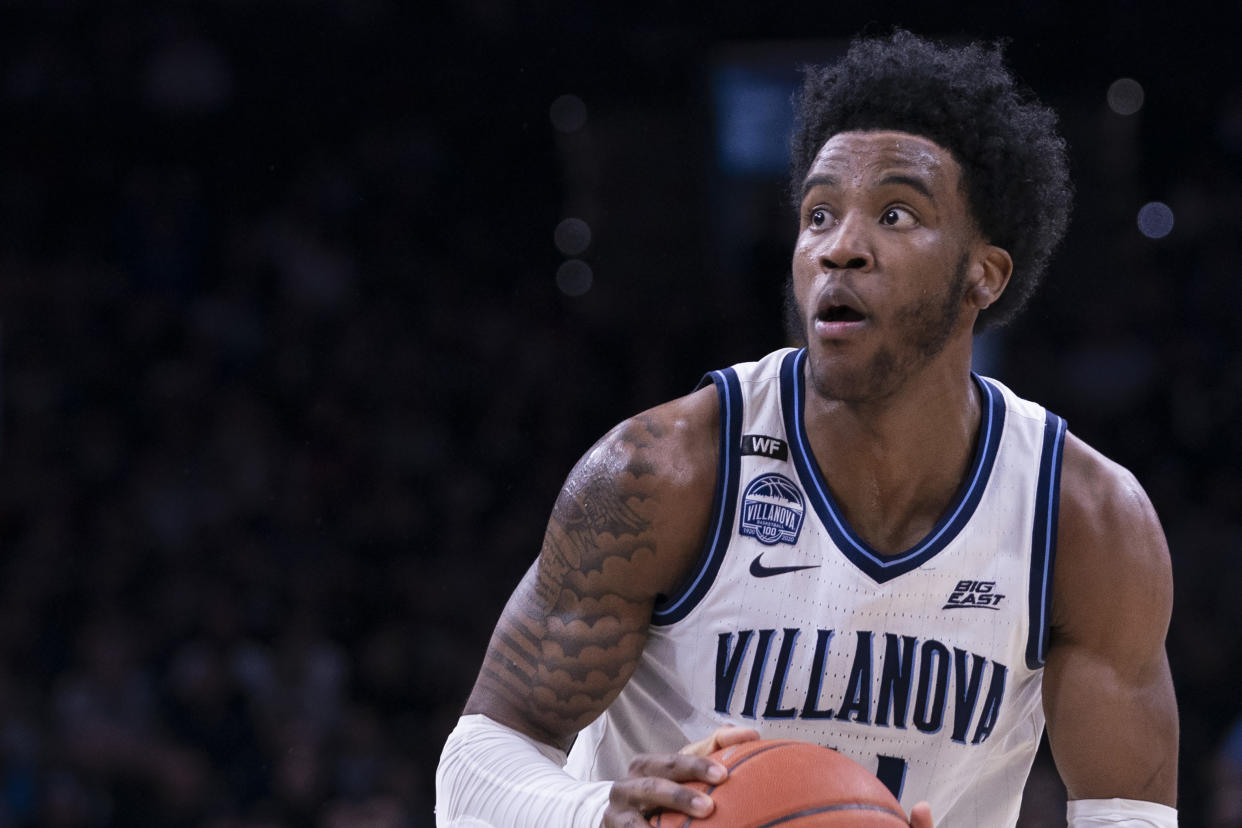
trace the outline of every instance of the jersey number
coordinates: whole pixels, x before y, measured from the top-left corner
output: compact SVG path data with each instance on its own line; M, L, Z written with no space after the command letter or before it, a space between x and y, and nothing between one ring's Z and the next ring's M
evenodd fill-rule
M890 791L899 800L903 786L907 765L906 760L895 757L879 755L876 776Z

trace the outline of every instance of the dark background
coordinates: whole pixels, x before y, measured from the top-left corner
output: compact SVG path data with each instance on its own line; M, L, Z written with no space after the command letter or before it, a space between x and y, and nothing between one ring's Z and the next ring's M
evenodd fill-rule
M782 108L801 63L832 58L857 31L886 32L895 21L935 37L1007 37L1014 70L1062 114L1079 192L1071 230L1028 314L981 348L983 369L1067 417L1074 431L1136 472L1162 515L1173 552L1177 597L1169 644L1182 713L1182 825L1242 825L1227 779L1242 757L1238 734L1242 566L1242 350L1239 346L1242 101L1230 3L876 3L857 11L836 3L648 6L483 0L421 7L393 0L167 3L3 2L0 20L0 826L430 826L433 771L503 601L537 551L548 509L573 461L615 421L691 389L702 373L783 345L778 306L795 224L785 202ZM1032 779L1023 825L1063 824L1063 793L1043 756ZM1108 85L1125 76L1143 85L1144 108L1122 117L1106 105ZM1173 232L1152 240L1137 230L1139 208L1158 199L1174 211ZM568 216L590 225L589 245L560 252L553 231ZM747 152L726 152L740 136L759 141Z

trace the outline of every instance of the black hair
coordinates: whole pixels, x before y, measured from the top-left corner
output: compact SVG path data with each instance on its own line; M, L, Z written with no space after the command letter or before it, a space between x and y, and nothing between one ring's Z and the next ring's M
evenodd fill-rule
M791 146L792 184L795 207L800 203L802 183L817 153L829 138L843 131L898 130L928 138L949 151L961 167L969 209L984 239L1010 252L1015 268L1004 294L978 317L977 330L1008 323L1021 310L1038 285L1051 255L1066 230L1073 195L1065 141L1057 132L1057 115L1021 88L1003 62L1002 46L975 43L959 47L939 45L900 29L885 38L856 38L839 63L807 69L804 84L794 100L796 124Z

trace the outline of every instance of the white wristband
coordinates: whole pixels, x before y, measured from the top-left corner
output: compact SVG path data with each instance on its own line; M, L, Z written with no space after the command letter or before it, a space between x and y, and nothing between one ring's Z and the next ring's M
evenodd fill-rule
M1101 825L1113 828L1177 828L1177 809L1158 803L1124 799L1069 800L1067 807L1068 828L1096 828Z
M436 828L598 828L608 803L612 782L585 782L572 777L561 768L567 758L564 752L528 737L485 716L476 714L462 717L446 742L436 773Z

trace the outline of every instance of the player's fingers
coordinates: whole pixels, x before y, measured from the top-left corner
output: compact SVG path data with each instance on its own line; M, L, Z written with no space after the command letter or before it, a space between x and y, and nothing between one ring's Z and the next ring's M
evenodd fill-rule
M756 729L737 726L727 726L717 730L714 735L717 750L726 747L745 742L759 739L760 735Z
M658 777L679 782L692 781L700 781L715 784L721 782L728 775L724 765L699 755L679 753L677 754L644 754L634 757L629 766L628 778Z
M729 725L716 729L709 737L690 743L681 749L680 753L700 756L705 756L724 747L759 738L759 733L751 728Z
M647 776L620 780L613 784L610 794L610 803L605 815L604 825L610 826L644 825L648 815L661 810L678 812L692 817L701 818L708 816L715 806L706 794L667 778Z
M930 806L927 802L920 802L914 806L911 812L910 822L911 828L934 828Z
M714 745L719 729L711 735L707 737L688 744L681 748L680 753L698 756L705 756L715 750Z

